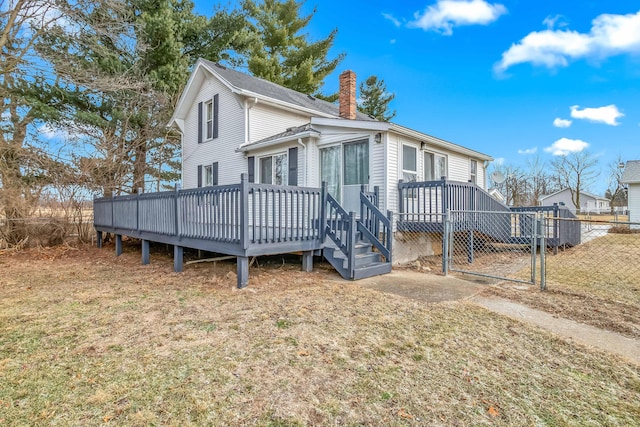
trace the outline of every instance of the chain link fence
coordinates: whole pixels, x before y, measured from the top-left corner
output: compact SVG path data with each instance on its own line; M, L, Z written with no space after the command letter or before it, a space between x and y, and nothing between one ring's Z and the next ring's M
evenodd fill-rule
M540 221L536 213L516 212L485 212L451 211L448 217L446 233L448 237L448 270L490 278L532 284L536 283L536 245Z
M634 223L626 221L617 221L611 216L594 216L589 218L571 219L558 219L544 218L548 229L553 222L558 222L560 226L566 228L573 227L578 229L580 233L580 242L574 245L561 245L557 247L550 247L547 251L545 267L545 275L547 286L568 286L573 289L592 287L611 287L612 291L623 288L628 288L640 293L640 223Z

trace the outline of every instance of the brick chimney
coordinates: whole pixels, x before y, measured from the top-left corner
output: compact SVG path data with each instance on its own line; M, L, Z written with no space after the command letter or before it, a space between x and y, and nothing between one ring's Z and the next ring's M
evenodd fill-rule
M341 118L354 120L356 117L356 76L354 72L350 70L347 70L340 74L339 81L339 114Z

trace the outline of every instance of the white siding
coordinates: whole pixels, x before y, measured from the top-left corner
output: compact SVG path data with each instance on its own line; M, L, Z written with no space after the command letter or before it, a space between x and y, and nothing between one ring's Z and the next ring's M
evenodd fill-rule
M378 186L380 190L380 195L379 206L383 209L381 209L386 215L386 211L384 208L386 199L384 190L385 182L385 177L386 171L384 166L385 156L385 148L383 142L377 143L375 141L375 134L370 137L370 158L371 156L369 175L370 176L369 183L369 190L373 191L375 186Z
M388 204L384 205L385 210L391 210L398 213L398 190L397 186L401 170L399 154L399 149L401 149L401 143L398 135L389 133L387 136L386 150L387 158L387 179L385 191L386 196L384 200L388 200Z
M183 141L183 188L197 188L197 166L218 162L218 176L220 185L239 183L241 173L247 173L247 161L243 154L235 151L238 146L244 141L244 109L240 99L232 94L225 86L216 79L210 78L203 83L199 90L195 100L186 117ZM198 145L198 103L210 101L215 94L219 94L219 137L212 140L206 140Z
M273 107L259 102L250 109L249 114L250 121L249 128L249 142L255 142L268 137L285 131L287 128L300 126L309 123L310 116L295 113Z
M630 216L629 219L630 222L635 222L640 223L640 184L628 184L628 199ZM637 225L632 228L640 228L640 226Z

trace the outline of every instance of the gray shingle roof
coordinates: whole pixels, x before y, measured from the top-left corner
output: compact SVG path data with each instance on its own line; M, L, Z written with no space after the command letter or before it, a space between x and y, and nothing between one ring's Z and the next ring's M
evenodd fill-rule
M624 170L621 180L624 183L635 183L640 182L640 160L634 160L630 161L627 161Z
M202 59L201 61L213 69L232 86L249 91L285 102L339 117L339 106L306 94L301 93L291 89L286 88L272 82L243 73L223 66L217 63ZM375 120L365 114L357 112L356 120Z

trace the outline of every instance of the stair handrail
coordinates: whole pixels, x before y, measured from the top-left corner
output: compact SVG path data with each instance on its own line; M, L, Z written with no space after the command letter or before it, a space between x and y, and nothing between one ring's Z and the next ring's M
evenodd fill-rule
M392 262L392 212L388 211L386 216L373 204L367 194L361 191L360 195L361 211L361 216L357 223L358 231L362 233L365 238L385 257L386 262Z
M343 253L347 257L349 253L349 247L352 246L352 242L349 242L349 237L352 234L350 228L349 214L330 193L326 193L326 199L328 207L325 220L326 222L325 231L325 235L329 237ZM340 228L345 226L344 230Z

